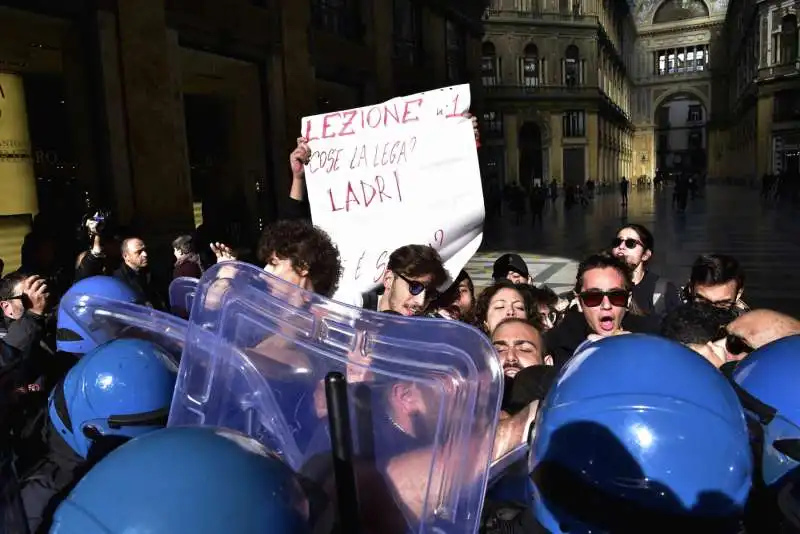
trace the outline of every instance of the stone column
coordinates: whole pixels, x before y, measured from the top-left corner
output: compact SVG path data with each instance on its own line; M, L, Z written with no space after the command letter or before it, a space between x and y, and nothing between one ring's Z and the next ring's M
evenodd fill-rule
M108 104L120 106L124 120L124 131L127 143L130 177L129 190L120 183L123 177L116 181L121 186L114 191L119 205L125 203L123 196L131 194L133 221L144 235L165 235L193 228L192 202L180 84L180 73L173 70L173 59L177 53L177 39L168 39L164 0L141 1L137 0L116 0L117 12L115 43L118 52L121 92L119 101Z
M506 148L505 183L515 183L519 181L519 159L518 136L519 127L518 122L518 116L514 114L509 113L504 115L503 123Z
M774 101L774 97L770 95L758 97L757 108L757 135L756 158L757 162L756 175L760 178L763 174L772 172L773 168L772 129L771 131Z
M599 176L599 159L600 161L599 146L598 117L595 112L587 112L587 133L586 137L588 142L588 166L587 177L597 181Z

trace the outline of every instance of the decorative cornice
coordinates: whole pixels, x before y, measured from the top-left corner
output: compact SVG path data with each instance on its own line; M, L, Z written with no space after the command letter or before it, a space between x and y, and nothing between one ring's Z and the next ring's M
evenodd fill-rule
M681 26L660 27L650 26L642 27L638 28L638 37L649 37L654 35L671 34L679 34L698 29L703 29L724 28L725 18L718 18L720 19L706 20L691 25Z

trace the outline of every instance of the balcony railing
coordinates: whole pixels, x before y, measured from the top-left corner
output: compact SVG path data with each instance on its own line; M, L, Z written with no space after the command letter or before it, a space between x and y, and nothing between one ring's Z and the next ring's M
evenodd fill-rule
M548 98L573 98L577 96L586 96L584 97L597 96L600 94L597 86L540 85L532 86L526 85L498 85L494 86L483 86L484 93L487 98L507 99Z
M794 62L790 63L787 63L775 65L768 67L759 69L758 73L759 79L770 79L772 78L798 74L798 64Z
M527 20L532 21L563 22L595 22L595 16L583 13L575 13L571 11L569 13L557 11L545 11L541 10L521 11L487 9L484 13L483 19L486 21L523 21Z

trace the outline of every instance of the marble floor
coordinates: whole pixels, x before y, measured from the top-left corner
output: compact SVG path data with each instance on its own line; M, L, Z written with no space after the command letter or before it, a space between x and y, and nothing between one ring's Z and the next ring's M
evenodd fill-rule
M758 191L738 186L712 185L707 188L704 197L691 201L685 213L677 213L671 206L671 191L635 190L630 193L628 209L623 209L616 194L598 195L587 208L575 207L565 212L562 198L544 216L544 226L533 226L529 215L518 225L509 214L498 220L487 222L482 250L469 262L467 269L474 278L477 286L485 286L489 281L493 261L504 252L515 251L524 256L537 283L545 283L558 292L569 290L574 283L577 263L583 256L608 246L617 228L627 222L644 224L655 236L655 253L651 269L679 284L686 282L691 264L697 255L708 252L727 253L738 258L746 272L745 299L751 306L773 308L800 318L800 212L787 206L778 207L761 203Z

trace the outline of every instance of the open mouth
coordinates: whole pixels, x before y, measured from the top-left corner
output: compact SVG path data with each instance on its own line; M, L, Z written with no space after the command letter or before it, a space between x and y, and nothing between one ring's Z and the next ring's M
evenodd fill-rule
M599 320L599 325L602 332L612 332L615 327L614 317L611 315L602 315Z
M518 373L521 369L518 367L514 366L504 367L504 375L509 378L514 378Z

